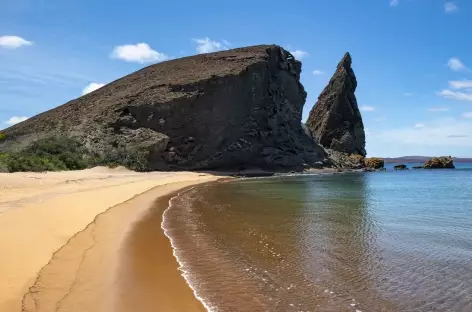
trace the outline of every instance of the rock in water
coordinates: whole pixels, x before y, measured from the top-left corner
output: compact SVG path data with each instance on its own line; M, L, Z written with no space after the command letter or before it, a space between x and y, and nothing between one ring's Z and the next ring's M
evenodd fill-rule
M301 120L306 93L300 81L301 63L281 47L273 45L262 45L208 54L203 54L165 62L147 67L107 85L89 94L34 117L3 132L7 139L0 143L0 150L10 150L20 147L37 138L49 136L70 135L78 138L92 150L101 153L113 148L125 151L146 151L149 169L154 170L242 169L255 167L282 170L300 170L304 168L325 166L326 152L302 129Z
M394 168L394 170L408 170L408 167L407 166L403 164L398 164L400 165L395 165Z
M320 144L326 148L339 152L350 154L366 155L365 144L365 135L363 123L356 99L355 92L357 85L357 81L354 72L351 67L352 60L350 54L347 52L338 65L335 73L319 97L318 101L311 111L307 121L307 125L313 135Z
M380 158L373 157L371 158L366 158L365 161L365 167L369 169L373 169L377 170L379 169L383 169L385 164L384 160Z
M453 163L453 159L451 156L445 157L447 156L443 156L441 157L435 157L429 160L424 163L424 168L427 169L454 169L455 167Z

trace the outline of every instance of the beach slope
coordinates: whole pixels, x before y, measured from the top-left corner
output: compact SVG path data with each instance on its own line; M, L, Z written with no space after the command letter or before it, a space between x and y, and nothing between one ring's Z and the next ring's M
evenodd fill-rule
M151 208L164 210L169 196L180 189L200 183L217 180L216 175L182 172L137 173L122 169L93 168L88 170L67 172L0 174L0 312L33 311L116 311L118 305L121 311L126 311L126 305L134 303L116 299L131 288L124 285L133 279L134 287L140 290L137 279L141 275L132 271L139 262L147 258L157 261L156 266L162 265L166 274L163 280L181 292L176 303L170 302L165 310L170 311L184 307L188 311L203 311L201 304L194 298L191 290L180 275L177 262L172 255L172 248L160 228L160 224L156 224L150 240L156 241L156 250L139 250L139 225ZM141 296L142 292L128 298L155 300L155 296ZM141 252L138 258L128 254L131 249ZM163 275L155 271L150 271L150 276L158 278ZM156 302L149 302L155 309Z

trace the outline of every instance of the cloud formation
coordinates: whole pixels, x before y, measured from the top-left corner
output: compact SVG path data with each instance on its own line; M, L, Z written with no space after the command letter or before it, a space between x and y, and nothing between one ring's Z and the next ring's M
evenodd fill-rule
M163 53L154 50L146 43L139 43L134 45L126 45L116 46L113 51L111 55L112 58L121 60L129 62L144 63L156 63L168 60L170 57Z
M375 109L376 108L372 106L362 105L364 106L360 106L359 109L362 111L374 111Z
M203 37L205 38L201 38L193 39L193 41L197 43L196 50L199 54L208 53L224 50L226 50L230 48L230 43L226 40L218 41L212 40L207 37Z
M467 118L472 118L472 112L466 112L462 114L462 117Z
M448 89L445 89L437 93L438 95L448 99L451 99L461 101L472 101L472 93L470 92L453 91Z
M313 75L317 76L325 74L324 73L324 72L320 70L315 70L311 73L313 73Z
M390 0L390 3L389 3L391 7L393 7L398 6L399 2L399 0Z
M15 49L24 46L29 46L33 44L33 42L24 39L24 38L17 36L0 36L0 47L10 49Z
M304 58L305 57L309 56L309 54L305 51L300 50L296 50L294 51L290 51L290 53L296 58L294 59L300 60Z
M24 121L28 119L30 117L22 116L12 116L11 118L4 122L9 126L12 126L16 124Z
M457 89L472 88L472 80L458 80L456 81L449 81L449 84L450 88Z
M446 2L444 6L444 9L446 13L453 13L458 11L458 9L457 5L452 2Z
M88 84L82 91L82 95L85 95L94 91L104 86L106 84L100 83L93 82L93 83Z
M467 68L462 62L459 58L453 57L448 60L448 67L453 71L462 71L467 70Z
M472 131L472 122L453 118L446 118L415 125L415 127L405 127L377 132L374 139L379 142L383 142L391 146L395 145L399 145L407 147L412 147L416 148L420 146L427 146L429 150L434 147L448 146L465 147L472 147L472 141L468 136Z

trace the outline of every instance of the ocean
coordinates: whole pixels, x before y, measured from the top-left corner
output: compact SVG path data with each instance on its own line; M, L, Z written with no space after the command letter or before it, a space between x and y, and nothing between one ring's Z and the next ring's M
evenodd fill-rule
M173 198L164 215L162 226L170 238L185 278L198 297L210 311L472 311L472 164L458 164L456 170L413 170L398 172L389 169L384 172L308 175L240 180L208 184L190 189Z

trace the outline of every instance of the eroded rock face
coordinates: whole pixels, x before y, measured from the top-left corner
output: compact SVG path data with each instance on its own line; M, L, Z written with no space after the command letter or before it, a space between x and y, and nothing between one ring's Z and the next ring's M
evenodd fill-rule
M424 163L424 168L427 169L454 169L455 167L453 163L453 158L450 156L444 156L442 157L435 157L429 160Z
M250 47L178 59L150 66L103 87L94 92L37 116L4 131L8 139L2 148L12 148L16 145L43 136L70 134L80 138L90 149L100 151L112 147L145 150L149 153L149 168L156 170L241 169L254 167L281 170L300 170L306 167L320 167L328 165L327 154L307 133L301 125L302 112L306 97L306 93L300 81L301 63L279 46L265 46ZM338 144L347 145L341 139ZM347 91L346 97L351 96Z
M318 101L311 111L307 121L307 125L313 135L320 144L326 148L339 152L350 154L366 155L365 144L365 134L361 114L359 110L355 94L357 82L354 72L351 67L352 61L350 54L346 53L342 60L338 65L336 71L319 97Z
M384 160L380 158L373 157L371 158L366 158L364 162L365 163L365 167L369 169L383 169L384 167Z

